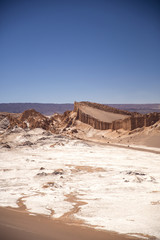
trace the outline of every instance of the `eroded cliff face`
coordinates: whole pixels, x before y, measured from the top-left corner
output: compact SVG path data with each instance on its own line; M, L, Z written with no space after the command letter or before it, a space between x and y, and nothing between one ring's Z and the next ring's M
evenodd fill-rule
M156 123L156 122L160 120L160 113L158 113L154 112L156 113L151 113L142 115L142 114L139 116L132 116L131 119L131 130L138 128L151 126L152 125Z
M74 111L77 112L77 119L84 123L91 125L93 128L101 130L105 130L109 129L116 130L120 129L129 130L133 130L137 128L146 127L150 126L157 122L160 118L160 113L156 113L142 114L125 111L117 109L101 104L86 102L75 102L74 105ZM92 116L85 113L83 110L82 106L88 106L97 109L107 112L111 112L117 114L121 114L126 115L126 118L122 119L115 120L111 122L103 121L99 120Z
M44 115L32 109L24 111L22 114L6 114L6 118L7 117L9 121L9 125L8 128L14 128L15 126L20 127L25 129L26 128L32 129L39 128L50 131L54 133L58 133L61 131L65 131L65 129L73 125L77 115L75 112L67 111L63 113L65 114L55 114L51 117L44 116Z
M9 117L10 124L9 128L13 128L15 126L22 127L20 128L25 128L29 127L31 129L37 128L41 128L47 130L48 130L53 127L51 119L34 110L35 109L29 109L31 110L27 110L17 116L14 116L9 114L8 119Z
M93 103L85 102L78 102L80 103L75 102L74 108L74 112L70 111L67 111L62 114L55 114L50 117L45 116L38 112L33 109L27 110L20 114L1 113L0 121L2 126L1 125L2 130L5 128L14 128L15 126L23 128L30 128L28 129L41 128L50 131L53 133L59 133L64 132L71 131L72 127L76 128L75 125L76 120L80 120L80 121L89 125L96 129L103 130L111 129L114 130L122 129L127 130L133 130L137 128L147 127L152 125L156 123L160 118L160 113L152 113L143 115L138 113L132 113L125 111L109 107L105 105ZM103 120L98 119L92 115L84 112L84 105L94 109L99 109L103 114ZM104 114L105 111L105 116L109 114L112 115L112 121L105 121ZM73 130L76 131L76 129ZM117 117L118 114L118 119Z

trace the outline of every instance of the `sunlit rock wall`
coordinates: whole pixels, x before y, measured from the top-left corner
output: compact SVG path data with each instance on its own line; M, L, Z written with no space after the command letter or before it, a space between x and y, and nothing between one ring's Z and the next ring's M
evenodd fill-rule
M75 102L74 105L74 111L77 112L77 119L84 123L91 125L93 128L101 130L105 130L109 129L116 130L121 129L128 130L132 130L138 128L150 126L157 122L160 118L160 113L155 113L145 114L145 115L137 113L133 113L126 111L121 110L114 108L101 104L94 103L88 102ZM126 115L126 118L122 120L116 120L111 123L101 121L85 113L81 110L81 106L83 106L86 105L90 107L96 108L103 111L121 114Z

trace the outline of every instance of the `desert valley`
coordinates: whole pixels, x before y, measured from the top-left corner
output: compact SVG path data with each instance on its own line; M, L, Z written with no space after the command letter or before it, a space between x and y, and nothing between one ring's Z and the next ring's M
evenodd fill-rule
M0 240L160 240L160 61L160 1L154 0L95 0L70 0L14 1L6 0L0 2L0 182Z
M159 173L160 167L160 113L140 114L117 109L99 104L84 102L74 104L74 111L67 111L62 114L54 114L50 116L46 116L32 109L21 113L0 113L0 175L1 189L0 202L1 210L8 209L35 216L44 216L55 221L70 225L91 228L112 233L111 239L131 239L160 239L160 177ZM1 216L1 224L4 225L4 220ZM99 237L95 239L106 239Z

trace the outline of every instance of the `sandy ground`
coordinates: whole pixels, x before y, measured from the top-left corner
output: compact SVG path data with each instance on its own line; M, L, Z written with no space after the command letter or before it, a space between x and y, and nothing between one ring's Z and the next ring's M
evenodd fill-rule
M1 240L59 240L86 240L90 239L95 240L126 240L137 239L139 238L130 237L122 234L118 234L113 232L102 231L98 231L93 229L84 227L67 225L60 221L56 221L45 217L41 215L36 216L32 216L24 212L13 209L0 208L0 236Z
M116 130L115 131L109 130L97 130L90 126L79 121L76 121L76 128L78 131L78 133L74 134L75 137L86 140L102 143L118 144L122 146L137 147L151 149L156 151L160 151L160 121L154 124L153 126L136 129L132 131L126 131L122 129Z
M159 172L160 166L160 154L154 152L155 150L146 148L141 151L134 150L129 148L115 147L104 144L94 144L65 136L59 135L54 135L41 129L27 130L16 128L11 131L7 129L0 137L0 206L16 208L17 210L26 211L31 214L41 214L60 223L70 224L76 226L86 226L98 229L112 231L130 236L139 236L140 239L160 239L160 190L159 192L160 178ZM10 222L4 224L5 214L10 214L5 211L1 214L2 232L10 232L6 229L10 226ZM102 135L89 128L85 133L92 138L97 134L103 140ZM11 227L12 236L18 227ZM150 133L153 133L154 128L146 130ZM36 239L32 231L30 238ZM45 239L50 239L48 235ZM11 215L8 219L12 219ZM61 238L54 239L63 239L62 235ZM37 222L40 216L38 215ZM14 234L20 234L21 228L19 233Z

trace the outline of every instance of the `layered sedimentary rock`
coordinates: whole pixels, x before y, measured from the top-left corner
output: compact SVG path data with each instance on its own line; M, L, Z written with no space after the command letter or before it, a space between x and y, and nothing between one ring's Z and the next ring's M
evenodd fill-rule
M108 129L117 130L119 129L132 130L137 128L150 126L152 125L160 119L160 114L158 113L142 114L125 111L114 108L101 104L94 103L88 102L75 102L74 105L74 111L77 112L77 119L85 123L90 125L96 129L104 130Z

